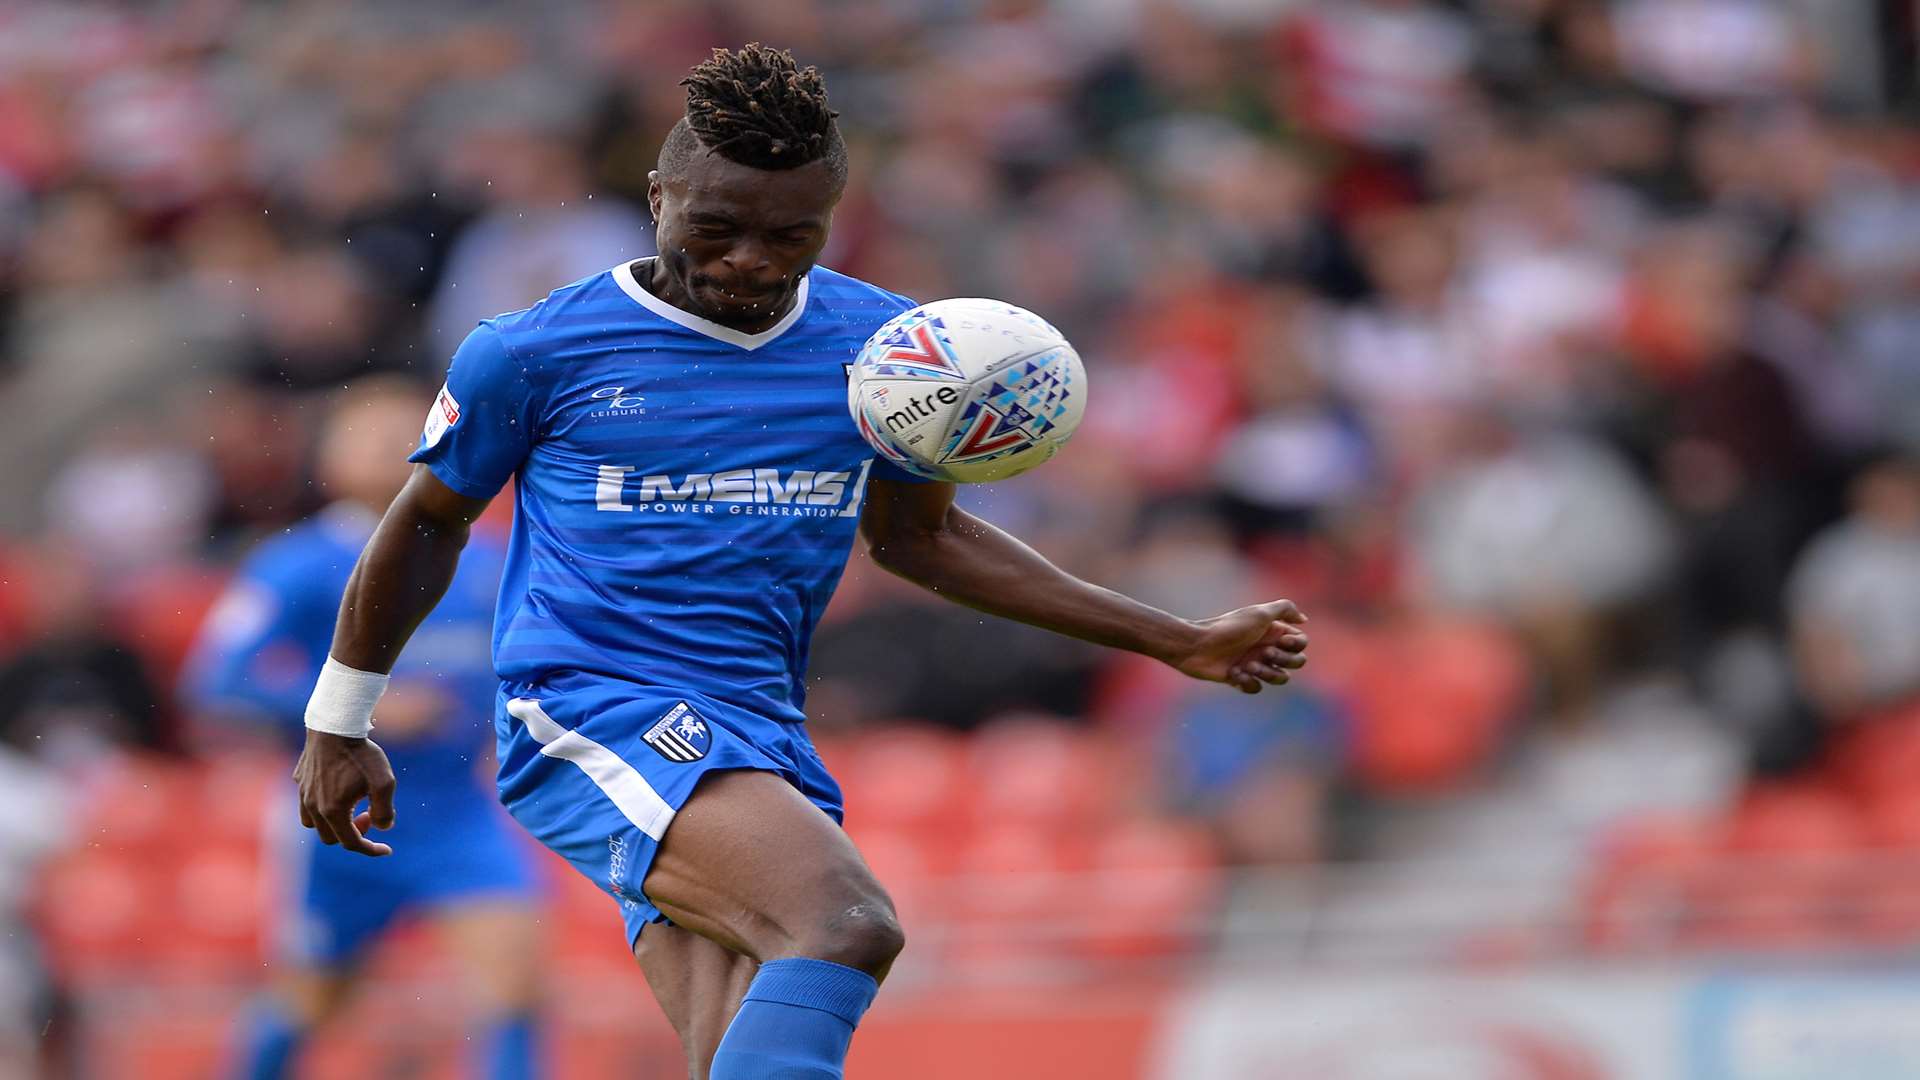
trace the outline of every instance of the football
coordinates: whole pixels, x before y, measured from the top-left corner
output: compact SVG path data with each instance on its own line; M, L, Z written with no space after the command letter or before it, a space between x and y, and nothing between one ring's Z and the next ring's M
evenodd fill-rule
M1020 307L992 299L958 298L927 303L896 316L868 338L848 372L849 405L855 424L880 456L915 474L932 479L966 483L1002 480L1022 473L1050 459L1075 431L1084 413L1087 385L1083 365L1073 346L1047 321Z

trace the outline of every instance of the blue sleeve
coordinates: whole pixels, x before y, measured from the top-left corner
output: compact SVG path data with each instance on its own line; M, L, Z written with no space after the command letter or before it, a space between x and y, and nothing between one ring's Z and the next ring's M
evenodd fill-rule
M484 322L473 330L455 353L445 383L430 409L419 445L408 460L426 464L436 477L460 494L479 499L492 498L511 477L529 453L537 418L527 371L509 352L496 327Z
M301 727L314 680L325 659L337 598L329 604L295 562L263 552L238 573L202 624L181 682L181 696L188 709L205 714L266 720L277 726Z

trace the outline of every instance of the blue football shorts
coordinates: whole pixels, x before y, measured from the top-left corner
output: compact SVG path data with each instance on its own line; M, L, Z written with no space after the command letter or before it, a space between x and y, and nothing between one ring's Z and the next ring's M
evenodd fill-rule
M393 854L377 859L322 844L311 831L288 821L284 806L277 805L267 859L276 865L269 887L282 890L292 915L275 929L274 952L295 962L331 970L353 966L373 941L400 921L462 905L503 900L532 903L539 897L537 853L478 786L467 791L437 792L422 807L410 806L397 815L395 830L373 832L373 839L393 844Z
M642 886L665 832L702 777L719 770L750 769L778 773L837 823L843 820L842 793L816 752L803 724L777 722L691 691L572 676L537 685L503 687L496 716L499 797L515 820L619 903L630 949L646 924L669 921L646 897Z

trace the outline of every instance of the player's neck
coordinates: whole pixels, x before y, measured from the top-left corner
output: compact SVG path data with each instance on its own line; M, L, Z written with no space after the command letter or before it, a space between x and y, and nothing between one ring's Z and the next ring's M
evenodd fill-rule
M684 282L670 272L664 261L655 256L634 262L632 269L635 280L645 289L660 300L697 317L725 328L747 334L758 334L775 326L788 314L797 298L797 294L790 294L784 302L767 314L748 318L722 317L694 306L688 294Z

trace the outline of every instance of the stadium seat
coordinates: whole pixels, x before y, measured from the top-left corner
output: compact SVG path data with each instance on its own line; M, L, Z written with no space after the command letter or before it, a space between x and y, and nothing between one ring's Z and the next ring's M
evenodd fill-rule
M1867 837L1874 846L1920 857L1920 787L1914 787L1909 780L1909 786L1896 788L1890 787L1862 792L1863 822Z
M116 852L82 848L54 864L39 880L37 902L38 918L54 968L70 980L86 985L112 981L116 975L135 965L143 944L141 912L146 901L146 883L138 869Z
M176 963L213 975L239 975L258 966L262 956L262 896L261 867L255 851L241 847L198 852L175 866L171 902L154 921L153 932L173 934L176 948L170 950Z
M1847 899L1849 866L1867 844L1866 822L1845 795L1823 784L1811 782L1775 782L1750 788L1727 821L1726 848L1729 857L1696 891L1687 944L1717 948L1796 948L1848 939L1859 931L1851 916L1855 906Z
M117 589L111 606L113 617L131 645L139 653L156 685L162 688L172 687L206 616L225 588L228 572L198 565L170 566L143 574Z
M820 755L842 785L850 820L900 826L953 818L971 795L962 789L964 756L959 736L931 727L902 725L823 742Z
M610 954L616 961L622 958L621 940L622 926L617 906L611 896L581 874L563 859L542 849L538 858L546 885L545 904L539 916L546 928L546 947L562 962L595 961Z
M1119 790L1119 767L1114 751L1100 735L1049 719L1010 718L989 725L976 732L967 742L968 771L964 787L972 817L979 821L1018 822L1035 827L1057 829L1080 827L1112 815Z
M192 773L178 760L138 754L118 756L98 772L80 793L86 844L121 849L151 850L176 845L183 821L174 816L182 807L192 807L189 823L207 815L203 804L189 789Z
M1418 794L1448 789L1460 783L1496 749L1501 731L1520 706L1525 686L1525 666L1509 638L1491 629L1434 618L1358 632L1329 680L1352 705L1354 727L1351 738L1352 766L1365 786L1382 793Z
M1586 942L1589 947L1604 950L1664 947L1676 933L1712 865L1724 846L1718 820L1678 816L1645 816L1618 822L1602 839L1591 876L1584 893Z
M33 580L30 561L25 552L0 544L0 656L7 656L30 635L35 615L29 583Z
M261 841L269 813L291 817L298 812L295 790L290 778L291 760L254 753L222 754L197 766L172 792L173 797L194 807L206 807L210 801L218 803L218 813L195 812L196 836L212 834L226 841L257 846ZM188 811L189 805L180 805L177 810Z
M938 891L933 881L931 852L938 850L930 838L907 830L883 826L849 827L849 835L876 876L891 897L902 920L911 927L943 916L938 907Z
M936 897L950 935L942 959L945 968L973 977L1058 968L1072 948L1071 936L1079 919L1084 882L1085 854L1071 840L1021 825L1008 824L986 827L963 841L953 874Z
M1173 953L1192 943L1196 925L1209 919L1218 900L1220 877L1217 855L1201 831L1171 822L1144 819L1117 823L1095 841L1090 849L1088 887L1081 890L1080 912L1087 932L1081 947L1099 957L1137 957Z
M1826 775L1838 786L1872 800L1884 794L1900 792L1911 788L1914 776L1920 776L1920 703L1866 717L1837 736L1827 756Z
M1863 847L1866 836L1865 823L1853 805L1842 794L1815 783L1780 783L1755 787L1747 792L1731 817L1727 840L1730 851L1746 853L1835 853L1851 851Z

